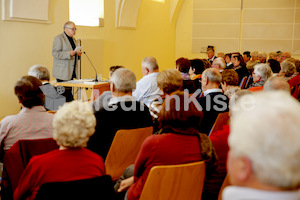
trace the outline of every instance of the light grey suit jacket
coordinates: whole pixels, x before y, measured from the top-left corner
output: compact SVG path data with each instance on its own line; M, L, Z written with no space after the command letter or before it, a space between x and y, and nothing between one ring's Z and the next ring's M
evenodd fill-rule
M55 78L63 80L70 80L74 69L75 57L77 54L73 56L70 55L69 51L73 50L72 49L70 42L64 32L55 37L54 39L52 51L53 59L53 69L52 73ZM76 45L76 40L73 38Z

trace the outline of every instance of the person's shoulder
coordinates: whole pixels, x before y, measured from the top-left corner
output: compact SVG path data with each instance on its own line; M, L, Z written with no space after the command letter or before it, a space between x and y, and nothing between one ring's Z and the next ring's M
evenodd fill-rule
M53 150L49 152L39 155L37 155L33 156L30 160L31 165L32 164L35 163L33 164L40 163L44 163L46 161L50 161L51 158L56 156L56 155L60 153L60 150L56 149L54 150Z
M103 162L103 159L99 154L95 153L92 151L86 148L82 148L81 152L82 150L82 154L83 153L90 157L94 157L92 158L99 160Z
M64 33L61 33L59 34L54 37L54 42L56 40L60 40L64 38Z
M17 115L9 115L5 117L0 121L1 126L2 125L7 124L13 122L17 117Z
M64 32L60 33L54 37L64 37Z

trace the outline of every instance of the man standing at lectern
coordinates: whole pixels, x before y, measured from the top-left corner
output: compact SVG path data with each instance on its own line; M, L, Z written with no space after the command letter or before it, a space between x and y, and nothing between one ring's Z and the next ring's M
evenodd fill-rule
M69 21L64 24L64 32L56 36L54 39L52 51L53 59L53 69L52 74L57 80L57 82L61 82L71 80L76 77L76 70L77 62L82 53L81 51L76 52L76 41L73 36L76 34L76 27L75 22ZM65 93L63 94L66 98L66 101L73 101L72 88L65 88Z

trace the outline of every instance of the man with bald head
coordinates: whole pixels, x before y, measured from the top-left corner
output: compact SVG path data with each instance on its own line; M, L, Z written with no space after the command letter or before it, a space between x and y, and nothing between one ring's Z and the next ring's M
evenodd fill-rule
M281 58L280 63L289 58L291 58L291 54L288 52L283 52L280 58L280 60Z
M229 112L228 106L229 100L227 96L223 94L222 89L220 89L220 84L222 80L222 77L218 69L214 68L207 68L202 74L201 85L202 83L202 90L204 97L199 98L198 100L202 108L204 116L202 122L201 121L200 132L202 133L209 134L210 131L219 113L225 112Z
M279 76L274 76L267 79L267 80L264 85L263 91L272 91L281 90L287 92L289 95L291 91L289 83L283 78Z
M156 79L159 73L159 67L157 62L155 58L150 56L144 58L141 64L143 77L136 84L136 88L132 95L136 97L137 101L141 101L149 107L153 100L157 99L159 96L163 94L161 90L158 88Z

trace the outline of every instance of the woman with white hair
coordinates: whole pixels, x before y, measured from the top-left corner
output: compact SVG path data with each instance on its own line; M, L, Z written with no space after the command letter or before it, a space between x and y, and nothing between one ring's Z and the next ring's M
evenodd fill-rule
M288 81L293 77L295 76L296 71L296 67L294 63L287 61L283 61L280 65L281 69L278 75L279 76L283 77L286 81Z
M59 149L40 155L33 157L24 171L19 181L19 184L14 193L14 199L34 199L40 186L44 183L51 182L60 182L86 179L101 176L106 174L104 163L102 158L98 155L85 148L91 135L93 135L95 130L96 120L91 106L86 102L73 101L73 102L64 104L64 106L59 109L54 116L53 125L53 137L59 146Z
M258 64L254 66L254 70L252 74L253 79L253 83L249 86L249 90L252 91L258 91L263 90L263 86L267 79L273 75L272 69L271 69L269 65L265 64Z

